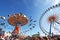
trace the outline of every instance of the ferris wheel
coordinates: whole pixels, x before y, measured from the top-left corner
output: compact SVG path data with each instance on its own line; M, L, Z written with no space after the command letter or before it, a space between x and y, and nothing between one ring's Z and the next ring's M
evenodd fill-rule
M60 35L60 4L55 4L57 5L54 5L50 7L47 9L46 9L45 13L44 11L40 18L39 23L40 28L45 35L52 35L52 34L56 35Z

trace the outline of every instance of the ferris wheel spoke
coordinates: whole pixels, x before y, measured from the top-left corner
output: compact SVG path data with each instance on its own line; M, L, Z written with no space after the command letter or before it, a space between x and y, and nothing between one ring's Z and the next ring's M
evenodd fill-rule
M47 35L48 32L42 27L40 27L40 28L45 35Z
M54 29L58 30L59 33L60 31L58 28L54 27ZM60 23L56 21L55 22L60 25Z
M55 22L60 25L60 23L56 21Z
M45 14L46 13L43 13L40 19L39 23L41 31L46 35L49 33L41 26L41 21L43 17Z
M42 32L46 35L47 35L46 31L43 30L46 30L41 28Z
M54 29L58 30L59 33L60 31L59 29L54 27Z

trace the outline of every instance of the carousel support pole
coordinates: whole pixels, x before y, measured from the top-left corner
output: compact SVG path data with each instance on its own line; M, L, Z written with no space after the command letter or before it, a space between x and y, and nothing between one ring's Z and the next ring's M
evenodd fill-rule
M21 24L17 24L16 26L18 33L19 34L20 34L20 30Z

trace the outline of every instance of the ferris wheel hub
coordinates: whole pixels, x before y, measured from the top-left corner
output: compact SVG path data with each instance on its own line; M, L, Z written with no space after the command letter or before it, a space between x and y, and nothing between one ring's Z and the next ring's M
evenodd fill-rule
M55 19L57 18L53 15L54 16L51 16L48 18L48 22L53 21L57 20Z

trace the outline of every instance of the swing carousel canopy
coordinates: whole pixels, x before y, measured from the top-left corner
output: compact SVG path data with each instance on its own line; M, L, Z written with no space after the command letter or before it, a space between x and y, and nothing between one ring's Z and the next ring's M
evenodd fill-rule
M28 21L28 18L23 14L13 14L9 16L8 17L8 23L11 25L16 26L18 24L22 25L21 26L25 25Z

